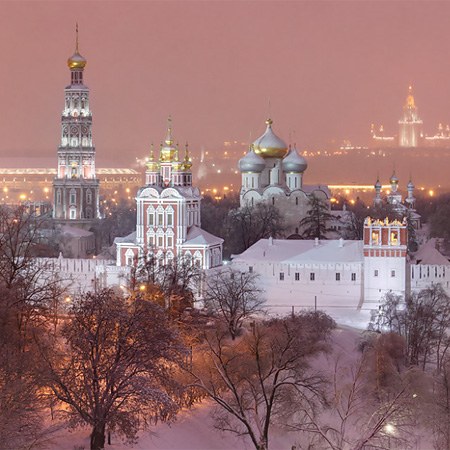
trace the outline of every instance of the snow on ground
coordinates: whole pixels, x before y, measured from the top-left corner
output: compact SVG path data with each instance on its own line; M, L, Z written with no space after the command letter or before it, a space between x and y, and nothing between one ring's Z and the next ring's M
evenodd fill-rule
M239 438L227 433L222 433L214 428L211 416L213 405L209 401L195 406L190 410L184 410L178 416L176 422L170 425L159 423L149 432L142 433L137 444L132 446L125 444L113 435L112 445L106 445L105 450L232 450L236 449L243 450L250 450L254 448L248 438ZM89 449L89 429L83 429L72 432L63 431L55 437L52 444L47 448L53 450L74 450ZM291 449L294 444L294 436L275 432L271 440L271 449Z

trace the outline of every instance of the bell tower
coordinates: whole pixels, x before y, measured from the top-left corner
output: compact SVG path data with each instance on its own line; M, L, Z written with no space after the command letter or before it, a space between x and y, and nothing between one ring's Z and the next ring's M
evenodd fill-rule
M67 61L71 76L70 83L65 89L65 101L61 119L61 140L58 149L58 165L57 174L53 182L53 218L65 224L89 228L93 221L100 218L99 205L99 181L96 177L95 164L95 149L92 139L92 114L89 101L89 88L84 85L83 76L87 60L79 53L78 34L78 24L76 30L76 37L75 52Z

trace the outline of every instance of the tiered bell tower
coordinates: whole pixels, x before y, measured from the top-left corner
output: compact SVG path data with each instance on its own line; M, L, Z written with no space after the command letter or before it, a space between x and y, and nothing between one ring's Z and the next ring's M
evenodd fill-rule
M79 52L78 45L78 25L76 31L76 44L75 53L69 58L67 63L70 70L71 78L70 83L65 89L65 103L61 120L61 142L58 148L58 167L57 174L53 182L54 199L53 218L62 223L89 228L93 221L100 218L99 205L99 181L96 177L95 166L95 149L92 139L92 115L89 102L89 88L83 84L83 74L87 61Z

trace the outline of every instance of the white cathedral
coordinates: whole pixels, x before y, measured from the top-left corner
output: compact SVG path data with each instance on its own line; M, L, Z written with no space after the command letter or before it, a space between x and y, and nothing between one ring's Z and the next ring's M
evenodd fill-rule
M326 185L304 185L304 175L308 165L306 159L298 153L296 146L288 146L273 130L273 122L269 117L266 121L266 130L260 137L253 142L247 154L239 160L238 165L242 179L240 194L240 207L253 206L260 202L265 202L276 206L283 218L286 236L299 238L299 221L306 216L309 206L309 201L312 195L328 204L329 212L333 219L329 226L330 230L337 230L345 226L345 220L350 211L331 210L331 193Z

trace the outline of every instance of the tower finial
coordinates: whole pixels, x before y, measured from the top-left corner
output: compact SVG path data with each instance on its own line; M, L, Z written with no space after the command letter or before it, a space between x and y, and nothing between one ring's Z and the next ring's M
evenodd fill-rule
M149 160L153 162L154 160L154 148L153 141L150 146L150 153Z
M78 22L76 22L76 48L75 50L77 54L79 51L79 47L78 30Z
M192 164L189 153L189 148L188 141L186 141L185 146L185 155L183 164L184 170L189 170L192 166Z
M166 136L165 143L167 146L171 146L173 144L172 129L172 120L171 115L169 115L167 121L167 134Z

